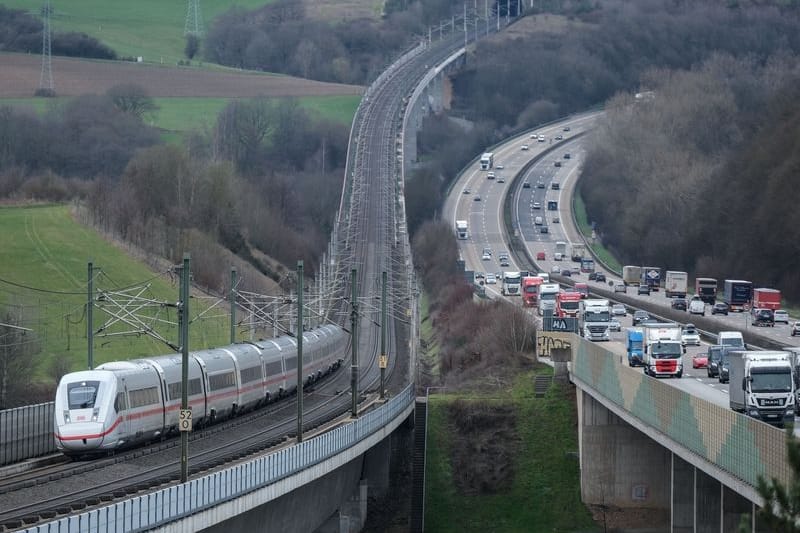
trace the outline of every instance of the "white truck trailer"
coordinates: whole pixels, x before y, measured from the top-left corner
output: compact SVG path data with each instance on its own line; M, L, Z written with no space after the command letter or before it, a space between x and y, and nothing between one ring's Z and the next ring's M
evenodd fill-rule
M687 272L677 271L666 271L665 276L665 294L667 298L675 298L673 297L685 298L687 293L688 281L688 276Z
M644 337L644 355L645 373L653 377L674 377L681 378L683 373L682 356L686 351L681 338L681 326L674 323L648 323L643 325Z
M640 282L641 276L641 266L627 265L623 267L622 271L622 275L623 283L627 286L638 286Z
M782 351L734 351L729 354L729 398L730 408L771 424L781 427L794 422L795 403L796 399L790 354Z
M459 239L468 239L468 222L465 220L456 220L455 224L457 237Z

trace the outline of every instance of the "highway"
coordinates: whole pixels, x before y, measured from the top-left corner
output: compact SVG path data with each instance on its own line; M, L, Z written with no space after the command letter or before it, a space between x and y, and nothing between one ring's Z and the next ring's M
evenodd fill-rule
M511 194L513 198L513 232L523 240L529 257L535 257L538 252L545 252L545 260L536 260L536 266L542 273L577 266L571 260L557 261L553 260L556 242L583 243L569 209L590 137L580 135L590 129L597 113L565 120L510 139L491 150L495 155L496 176L494 180L487 178L487 171L481 171L477 162L460 175L445 203L444 218L455 228L455 220L467 220L469 224L468 239L458 241L465 268L477 272L499 272L530 269L525 259L512 256L509 267L500 267L497 252L509 249L503 218L504 195ZM692 355L707 350L708 344L704 341L700 347L689 346L683 358L684 374L682 379L662 379L665 383L723 407L728 408L728 384L720 384L717 378L709 378L706 369L692 369ZM648 296L635 294L635 287L629 287L625 295L628 314L619 318L621 332L614 332L606 347L626 361L625 330L632 325L631 314L637 302L669 310L670 304L663 291L655 292ZM720 328L744 331L751 329L748 312L715 317ZM775 328L758 328L758 333L785 344L793 344L789 325L776 324ZM585 282L594 287L609 290L609 285L588 280L588 274L572 274L570 280ZM487 297L501 297L499 275L497 285L485 285ZM605 272L608 280L620 280L618 276L597 265L595 270ZM482 251L488 247L494 252L490 260L482 260ZM547 201L558 201L558 211L547 211ZM697 322L698 316L685 313L684 323ZM542 227L533 223L536 216L543 217ZM509 297L515 303L521 305L520 297ZM545 136L545 142L537 142L538 135ZM705 319L712 318L708 305ZM564 140L555 140L556 135L561 135ZM547 233L540 232L543 226L547 227ZM552 187L553 182L558 183L558 190ZM535 310L531 309L531 314L538 319ZM497 183L501 176L506 183ZM473 198L480 194L480 202ZM517 176L527 166L527 170Z

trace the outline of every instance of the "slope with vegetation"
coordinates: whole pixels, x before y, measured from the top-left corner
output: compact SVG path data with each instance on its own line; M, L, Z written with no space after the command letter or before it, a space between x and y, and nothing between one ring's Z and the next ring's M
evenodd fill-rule
M800 282L796 275L800 248L794 235L797 225L796 206L800 200L796 186L796 140L798 133L797 87L800 80L800 58L782 52L762 62L751 59L736 59L726 55L715 56L689 72L654 71L648 77L648 87L653 89L654 98L637 102L627 95L610 101L606 120L599 128L586 162L582 190L589 211L607 241L626 262L636 261L721 278L748 278L760 285L775 285L792 299L800 298ZM606 207L615 199L622 198L624 202L614 202L613 212Z

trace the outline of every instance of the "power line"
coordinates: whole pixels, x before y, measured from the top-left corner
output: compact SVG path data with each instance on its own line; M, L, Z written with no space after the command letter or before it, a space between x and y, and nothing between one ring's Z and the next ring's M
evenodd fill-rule
M86 290L80 291L81 292L73 291L60 291L48 289L44 289L26 285L14 282L6 279L0 278L0 283L4 283L10 285L21 288L37 292L52 294L71 295L86 295Z
M52 71L51 38L51 33L50 16L52 11L50 0L46 0L45 4L42 11L43 21L42 44L42 64L39 85L35 93L36 96L42 96L51 97L55 95Z

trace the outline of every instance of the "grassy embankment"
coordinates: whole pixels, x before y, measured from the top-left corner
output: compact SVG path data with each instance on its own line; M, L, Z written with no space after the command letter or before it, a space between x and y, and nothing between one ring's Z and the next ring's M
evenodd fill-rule
M57 0L52 2L53 12L51 22L53 31L73 31L82 32L96 38L116 51L119 56L143 57L144 62L161 63L173 65L184 58L185 39L183 35L187 9L187 2L171 2L160 0L138 0L134 2L110 2L106 0L72 0L68 2ZM201 5L203 20L208 24L214 17L236 5L251 10L270 2L263 0L204 0ZM38 16L40 3L33 4L30 0L4 0L5 7L25 10Z
M423 290L420 295L420 337L423 348L420 352L420 366L427 375L434 379L438 379L439 371L439 347L430 313L430 303L428 294Z
M175 302L179 299L177 280L156 273L90 229L74 221L67 206L44 206L40 207L0 207L0 262L3 266L0 276L0 303L22 305L22 325L31 328L42 343L42 354L38 356L35 380L45 380L50 363L58 357L67 358L73 371L87 366L87 352L85 304L87 300L87 262L91 258L95 267L102 269L102 274L95 275L95 288L109 290L147 282L151 287L142 295L159 301ZM140 356L171 353L166 345L150 337L144 335L95 338L94 364ZM196 349L227 344L229 340L229 318L219 317L195 321L190 327L190 349ZM177 344L177 327L160 324L151 324L167 339ZM192 298L189 312L194 318L210 304L210 300ZM177 322L175 308L163 308L158 316L162 319ZM110 317L95 309L94 318L95 330ZM213 311L209 315L226 314L224 307ZM7 283L7 281L41 290L32 290Z
M576 191L573 202L574 215L578 225L578 229L585 238L595 255L613 270L620 274L622 270L622 265L615 256L613 256L609 250L599 243L591 243L592 228L588 220L584 202L580 194Z
M440 532L487 531L520 532L561 531L598 531L590 514L580 500L577 435L574 428L575 404L559 386L552 386L544 398L536 398L533 389L533 372L521 375L511 391L491 391L491 398L473 395L432 396L429 402L426 483L426 530ZM511 407L513 411L513 427L518 439L511 454L513 479L508 487L492 494L464 495L458 489L451 459L456 449L475 436L456 431L448 409L457 399ZM552 372L549 368L543 367L536 372Z

